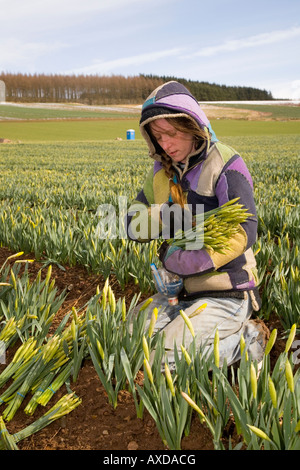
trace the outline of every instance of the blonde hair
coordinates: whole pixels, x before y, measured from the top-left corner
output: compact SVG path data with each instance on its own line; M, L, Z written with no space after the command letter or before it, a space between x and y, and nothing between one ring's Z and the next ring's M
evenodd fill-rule
M201 129L194 120L188 117L181 116L183 117L174 116L165 118L176 130L193 135L195 142L195 148L199 151L207 145L209 145L210 137L208 129ZM169 180L171 198L173 202L179 204L182 208L186 203L186 197L180 184L173 181L174 173L173 161L163 150L156 141L151 131L150 126L147 126L147 130L156 146L158 152L161 157L161 160L165 173Z

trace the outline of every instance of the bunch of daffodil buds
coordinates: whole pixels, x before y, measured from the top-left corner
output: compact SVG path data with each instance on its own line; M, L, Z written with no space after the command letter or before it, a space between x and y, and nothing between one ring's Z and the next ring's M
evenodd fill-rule
M221 253L225 253L229 248L230 239L240 230L240 225L248 219L251 215L243 205L236 202L240 199L235 198L215 209L194 216L194 223L192 227L184 231L180 230L176 232L174 239L167 240L172 246L176 246L184 249L193 243L195 247L197 246Z

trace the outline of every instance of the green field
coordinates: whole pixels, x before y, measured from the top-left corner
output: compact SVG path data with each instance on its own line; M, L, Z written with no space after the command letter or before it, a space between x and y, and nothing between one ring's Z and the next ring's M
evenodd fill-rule
M135 141L115 140L114 135L120 135L120 121L101 122L89 122L86 131L86 122L34 123L29 125L28 142L5 144L0 144L0 243L16 251L33 252L37 258L49 258L60 264L83 265L89 270L99 272L106 276L113 268L123 288L132 277L138 280L141 290L149 290L151 283L151 273L147 260L151 259L152 248L147 244L138 244L136 249L140 254L140 264L136 262L137 258L121 244L117 236L113 241L116 257L112 257L111 249L106 240L99 240L96 235L97 209L101 204L112 204L118 211L118 196L125 196L129 204L141 188L146 172L150 169L152 162L149 158L146 144L141 138ZM229 136L223 135L221 139L237 150L245 160L254 180L254 188L259 220L258 235L258 244L261 248L257 258L261 281L266 285L263 311L269 313L270 309L276 308L286 328L291 326L291 319L298 318L298 307L294 309L293 304L297 305L299 294L299 263L296 251L299 235L300 213L299 151L300 133L292 133L295 123L290 123L289 133L280 133L279 123L246 123L252 129L253 135L237 135L238 123L227 121L219 125L226 125ZM48 141L44 143L40 133L36 130L36 143L29 140L30 129L39 123L47 131ZM281 297L288 293L278 287L288 275L295 297ZM273 132L268 135L258 133L261 124L271 125ZM264 278L266 267L275 273L271 281ZM58 132L50 134L49 129L58 126L62 142L58 141ZM88 131L94 128L94 142ZM293 261L296 274L289 270ZM269 302L274 293L274 285L277 292L273 301ZM69 127L70 134L61 131ZM279 246L278 237L283 240ZM109 131L111 138L106 138ZM125 135L126 126L122 128Z
M141 139L139 128L138 119L101 119L103 120L81 121L40 121L34 122L28 121L0 122L0 138L5 138L14 141L28 142L83 141L90 141L113 140L119 138L126 139L126 130L132 127L136 133L136 139ZM275 135L282 134L284 135L300 133L300 121L279 122L277 121L253 121L231 120L214 120L210 123L218 136L236 136Z
M211 120L212 126L218 136L253 136L276 135L280 134L284 135L293 134L300 134L300 121L288 121L284 122L272 121L261 121L227 120L220 120Z
M122 139L126 139L126 130L132 127L135 131L137 140L141 139L139 128L139 112L133 108L121 108L116 106L112 107L106 106L93 108L59 104L52 107L36 107L28 105L20 106L8 105L0 105L0 137L16 142L61 142L96 141ZM269 112L274 120L266 121L252 121L240 119L212 119L211 123L218 137L231 136L251 136L300 134L300 107L293 106L257 105L239 105L235 104L230 107L251 109L264 112Z
M224 449L225 436L240 436L238 447L250 450L300 450L300 368L294 369L292 341L300 329L300 270L299 241L300 213L299 122L216 120L212 123L218 137L238 151L245 160L254 181L254 194L258 217L258 236L253 248L256 255L262 308L257 315L264 321L275 319L273 333L280 331L280 345L271 361L269 349L264 355L261 373L257 375L257 366L244 351L237 369L231 369L232 381L227 380L227 367L219 368L218 339L216 334L213 353L208 357L197 350L194 340L182 356L175 359L175 368L170 378L161 372L161 363L167 359L162 335L145 334L145 315L152 312L151 304L137 315L132 327L130 317L136 297L127 309L126 302L133 286L148 297L155 293L150 266L151 261L159 264L157 253L161 240L154 240L149 243L136 243L126 237L122 228L124 217L119 203L122 196L130 204L142 186L146 174L153 164L144 141L139 134L137 119L101 119L97 120L0 121L0 137L10 139L12 143L0 144L0 247L7 247L15 253L24 252L44 266L32 281L27 271L20 271L22 259L0 267L0 343L10 352L22 343L8 365L0 369L0 449L15 449L28 431L26 423L34 421L35 425L29 432L36 432L41 425L33 411L53 402L66 386L77 391L74 386L86 358L93 365L105 390L110 405L117 408L118 392L124 390L132 394L138 417L146 408L153 418L163 441L171 451L181 449L181 438L190 432L192 408L185 403L182 390L196 403L205 419L202 425L211 436L215 450ZM51 269L55 264L62 270L85 266L87 273L97 273L104 287L97 287L84 307L77 310L77 301L57 328L55 317L67 293L58 294L54 278L50 283ZM99 235L100 209L108 206L115 210L116 221L103 237ZM14 434L10 425L17 411L22 430ZM139 369L143 369L143 386L135 388L134 383ZM127 128L135 128L137 137L135 141L126 141ZM125 297L116 299L112 286L120 288ZM81 406L87 406L86 416L93 416L84 395ZM64 395L69 404L64 413L72 411L70 395ZM156 350L151 367L147 358ZM49 427L50 440L55 435ZM65 324L70 315L70 325Z
M138 127L138 120L117 119L117 120L107 119L109 120L75 121L39 121L35 122L27 121L0 122L0 138L6 138L13 141L30 142L43 142L68 141L72 142L77 141L88 141L111 140L119 138L126 139L126 130L133 128L136 132L136 138L140 138Z

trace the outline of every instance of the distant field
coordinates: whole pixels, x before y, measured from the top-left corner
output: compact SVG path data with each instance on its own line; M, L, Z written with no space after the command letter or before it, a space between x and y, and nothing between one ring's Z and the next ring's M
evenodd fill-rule
M55 119L83 119L116 118L121 117L127 119L139 114L138 110L135 114L129 107L128 112L125 107L119 112L117 107L84 107L73 105L64 105L60 104L51 106L43 105L33 105L17 106L9 104L0 105L0 121L5 119L14 120L32 120Z
M139 110L134 107L118 106L87 106L72 104L50 104L35 103L23 105L5 104L0 105L0 139L8 139L15 142L67 142L90 141L126 139L126 130L132 128L136 131L136 140L141 139L139 128ZM287 134L300 134L300 107L295 106L234 104L219 106L207 106L205 110L218 137L229 136L253 136ZM271 121L268 114L266 121L262 113L271 113ZM250 109L251 116L245 114L245 108Z
M101 119L103 120L81 121L18 121L12 122L6 121L0 123L0 137L14 141L26 142L85 141L114 140L120 138L126 141L126 131L130 128L134 128L137 141L142 138L139 131L138 119ZM253 136L287 134L300 134L300 121L281 122L275 121L254 121L232 120L212 120L211 123L218 137L227 136Z
M300 134L300 121L286 121L282 122L278 121L257 121L235 120L211 120L212 126L218 136L254 136L288 134Z
M120 118L124 119L129 118L138 118L140 111L135 105L129 106L120 105L92 106L71 103L35 103L19 104L8 103L0 105L0 121L7 120L34 120L67 119L109 119ZM210 102L201 104L210 119L216 118L225 119L229 118L236 119L247 119L251 113L255 113L256 119L260 120L264 119L281 120L300 120L300 106L291 105L238 103L235 102L231 103ZM266 117L261 114L266 112ZM248 109L249 113L244 112Z
M245 109L260 112L266 113L270 114L270 118L275 119L291 119L300 120L300 106L293 106L271 105L262 105L240 104L223 104L219 106L228 107L238 109Z
M140 138L138 127L138 120L117 119L110 120L74 121L30 121L0 122L0 138L5 138L14 141L29 142L76 141L86 141L113 140L119 138L126 139L126 130L133 128L136 132L136 138Z

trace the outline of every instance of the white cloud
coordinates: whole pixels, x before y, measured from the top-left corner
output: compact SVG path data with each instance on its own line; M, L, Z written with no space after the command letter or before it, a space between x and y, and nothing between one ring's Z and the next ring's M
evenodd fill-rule
M283 98L283 99L287 98L293 100L300 100L300 79L298 80L288 81L284 82L276 83L271 87L273 97L278 99Z
M245 18L250 9L243 4L237 9L234 1L224 6L224 12L229 15L234 7L235 20L230 22L220 14L215 20L213 32L209 22L201 24L201 42L197 43L200 32L193 27L193 15L197 18L197 10L201 11L200 1L193 0L116 0L0 0L0 10L3 14L0 30L0 71L27 73L55 73L135 75L141 73L174 76L220 84L258 87L271 91L274 97L299 98L299 48L300 28L296 8L280 18L280 12L288 11L289 0L285 3L276 3L272 11L275 15L270 15L266 5L261 4L260 17L266 19L267 28L263 26L264 20L258 21L254 14L249 16L245 25ZM221 4L220 0L213 0L216 10Z
M134 66L138 66L142 64L154 62L164 58L176 56L182 52L182 48L173 48L175 49L170 49L126 57L116 59L107 61L94 61L94 64L87 66L75 69L70 70L63 73L86 74L101 74L110 73L114 70L126 67Z
M79 14L86 13L113 10L120 8L126 8L135 3L139 3L139 0L88 0L84 1L80 0L25 0L27 1L21 0L1 0L0 5L1 9L5 10L5 18L11 19L20 17L27 18L32 17L54 15L60 16L67 15L72 16Z
M185 56L182 58L188 59L196 57L209 57L224 52L230 52L237 51L242 49L256 47L283 41L291 39L295 37L300 36L300 27L293 27L286 30L278 30L267 33L263 33L245 38L230 40L218 45L205 47L191 54Z
M110 22L113 15L121 16L122 11L132 8L135 10L138 0L29 0L0 0L0 12L4 12L0 29L0 38L1 42L6 38L13 38L17 37L26 40L42 40L41 37L50 34L54 35L67 36L72 32L79 34L87 28L92 19L98 19L100 29L108 21Z
M19 40L15 39L8 39L0 43L0 51L1 63L5 64L5 68L9 71L11 66L15 71L16 64L18 64L19 71L22 72L21 67L30 65L35 63L38 59L42 57L46 54L50 52L56 51L60 51L67 46L59 41L49 43L41 42L23 42Z
M17 24L23 26L28 24L38 28L40 23L47 29L52 26L54 20L56 24L74 25L74 23L88 21L92 15L97 15L100 19L102 14L112 13L117 16L121 15L132 8L133 13L137 8L144 9L148 6L152 8L157 4L159 4L161 0L126 0L30 0L0 0L0 11L5 13L5 22L1 25L7 30ZM175 0L163 0L166 2L172 2Z

